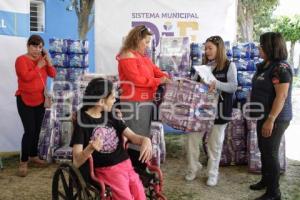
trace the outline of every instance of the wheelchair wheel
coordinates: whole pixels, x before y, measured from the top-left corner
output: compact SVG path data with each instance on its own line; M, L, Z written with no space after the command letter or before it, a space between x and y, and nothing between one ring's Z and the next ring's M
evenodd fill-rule
M88 193L87 189L86 184L80 173L78 169L76 168L71 164L66 163L62 163L56 171L55 171L52 183L52 200L88 200Z

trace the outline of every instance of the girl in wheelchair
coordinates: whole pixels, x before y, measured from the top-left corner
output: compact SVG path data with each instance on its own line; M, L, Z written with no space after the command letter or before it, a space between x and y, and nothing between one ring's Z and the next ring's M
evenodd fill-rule
M88 157L92 156L94 161L95 173L96 177L102 180L105 184L110 186L113 200L145 200L146 198L143 186L138 175L134 170L124 145L124 137L126 137L130 142L141 146L139 161L146 162L152 157L152 148L150 139L136 134L129 128L125 125L123 121L118 118L116 112L112 112L112 108L115 101L115 92L111 81L100 78L96 78L89 82L83 97L83 106L77 113L77 120L75 120L74 131L71 142L73 150L73 164L78 167L84 177L89 177Z

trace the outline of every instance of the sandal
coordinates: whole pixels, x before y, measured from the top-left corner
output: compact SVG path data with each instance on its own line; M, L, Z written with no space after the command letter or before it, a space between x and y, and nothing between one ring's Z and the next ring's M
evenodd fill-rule
M28 172L28 163L26 162L20 162L19 169L17 175L21 177L23 177L27 176Z
M44 160L41 159L36 156L37 157L29 157L29 162L33 164L38 167L47 167L48 165L48 163Z

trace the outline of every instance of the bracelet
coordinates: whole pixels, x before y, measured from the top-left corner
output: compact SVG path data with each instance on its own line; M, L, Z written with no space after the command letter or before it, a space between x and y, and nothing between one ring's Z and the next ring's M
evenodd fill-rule
M268 117L270 119L274 122L275 120L276 119L274 115L269 114Z

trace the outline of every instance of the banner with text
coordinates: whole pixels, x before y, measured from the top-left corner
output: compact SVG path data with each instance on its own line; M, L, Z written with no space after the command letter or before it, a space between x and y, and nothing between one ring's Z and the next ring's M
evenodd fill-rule
M204 42L209 36L216 35L220 35L225 40L234 41L236 36L236 0L186 0L188 1L176 0L171 1L165 0L130 0L126 1L120 0L111 1L99 0L95 2L95 54L96 72L106 74L113 75L117 74L117 63L115 58L122 44L122 40L127 34L132 27L142 24L146 25L153 33L156 47L159 47L159 41L162 36L189 36L191 42Z

